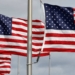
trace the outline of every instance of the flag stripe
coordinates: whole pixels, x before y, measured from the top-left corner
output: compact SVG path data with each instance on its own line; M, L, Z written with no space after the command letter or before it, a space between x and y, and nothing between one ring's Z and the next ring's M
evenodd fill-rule
M9 54L0 54L0 75L1 73L5 74L9 74L11 70L11 55Z

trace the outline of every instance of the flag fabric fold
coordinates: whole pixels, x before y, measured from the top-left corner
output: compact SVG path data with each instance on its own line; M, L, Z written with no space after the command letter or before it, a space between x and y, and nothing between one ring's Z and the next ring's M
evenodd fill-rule
M49 51L56 52L75 52L75 9L71 7L64 7L56 5L53 5L45 3L44 5L45 13L45 20L46 24L45 27L45 31L44 46L43 51L48 51L51 52Z
M0 54L0 75L9 74L11 70L11 55L7 54Z
M4 15L0 14L0 53L6 54L6 53L19 55L23 56L27 56L27 26L28 28L27 20L22 19L18 18L14 18L8 17ZM44 35L44 30L45 26L44 23L39 20L32 20L32 56L34 57L38 56L40 49L41 51ZM41 52L40 56L45 56L50 54L47 52Z

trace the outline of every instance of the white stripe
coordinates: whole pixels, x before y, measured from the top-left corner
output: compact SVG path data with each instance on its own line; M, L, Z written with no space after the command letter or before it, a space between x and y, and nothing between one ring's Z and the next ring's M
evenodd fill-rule
M25 49L21 49L11 48L0 48L0 50L6 51L17 52L25 53L27 51Z
M2 54L2 56L0 53L0 57L5 58L11 58L11 55Z
M10 68L0 68L0 71L10 71Z
M38 32L41 32L45 30L44 28L39 28L41 29L36 28L32 28L32 31L36 32L34 31Z
M12 27L17 28L21 28L25 30L27 30L27 27L22 25L14 24L13 23Z
M44 34L38 35L40 34L36 35L38 34L32 34L32 37L44 37Z
M32 26L33 25L37 26L35 25L41 26L39 25L44 26L45 26L43 22L32 22Z
M21 34L19 35L27 36L27 32L24 32L13 30L12 29L12 33Z
M36 22L32 22L32 25L38 25L45 26L43 22L39 22L35 21ZM26 20L26 22L27 22L27 21Z
M32 48L37 49L41 49L42 46L38 46L32 45Z
M73 30L60 30L50 29L48 30L47 28L46 33L54 33L65 34L75 34L75 31Z
M9 62L9 64L11 60L9 60L3 59L5 60L0 59L0 62L7 62L5 63Z
M12 21L19 22L21 22L27 24L27 22L23 20L15 18L13 18Z
M5 41L7 42L0 42L1 45L13 46L19 46L23 47L27 46L27 43L23 43L15 42L9 42ZM1 46L0 48L2 48Z
M8 35L10 36L6 35L0 35L0 38L10 39L13 40L11 39L20 40L27 40L27 38L22 37L18 36L14 36Z
M43 43L43 40L32 40L33 43Z
M27 50L18 49L12 48L0 48L0 50L7 51L15 52L20 53L25 53L26 55L27 51ZM32 54L38 54L40 52L38 51L36 52L32 51Z
M75 43L75 38L73 37L45 37L45 41L74 41Z
M46 44L45 43L44 48L60 48L64 49L62 48L69 49L75 49L75 45L65 45L61 44L63 45L57 44L52 44L48 45L50 44Z
M2 66L12 66L10 64L5 62L6 63L0 64L0 68Z

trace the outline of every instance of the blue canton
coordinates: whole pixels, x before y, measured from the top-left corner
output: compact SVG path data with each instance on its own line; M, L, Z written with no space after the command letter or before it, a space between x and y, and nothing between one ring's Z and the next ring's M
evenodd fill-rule
M75 30L74 17L73 15L74 13L73 9L70 7L61 7L56 5L44 4L45 11L46 25L46 29L51 29L64 30Z
M0 35L11 35L12 27L12 18L10 18L1 14L0 15Z

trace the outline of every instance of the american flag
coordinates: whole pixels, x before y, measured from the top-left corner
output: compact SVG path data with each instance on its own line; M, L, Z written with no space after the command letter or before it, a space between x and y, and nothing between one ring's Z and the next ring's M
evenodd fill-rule
M27 29L28 25L27 24L27 20L22 19L18 18L14 18L8 17L4 15L0 14L0 53L5 53L6 54L7 53L19 55L23 56L27 56ZM32 56L36 57L36 55L37 57L40 50L41 50L44 36L44 30L45 26L44 28L44 23L43 23L39 20L33 20L32 23ZM41 52L40 56L44 56L49 55L49 53L43 52Z
M56 5L52 5L45 3L44 6L45 11L45 15L46 21L45 19L46 24L45 35L46 33L44 40L44 51L61 52L75 52L75 23L74 19L75 21L74 16L75 9L71 7L64 7Z
M7 54L0 54L0 75L9 74L11 70L11 55Z

